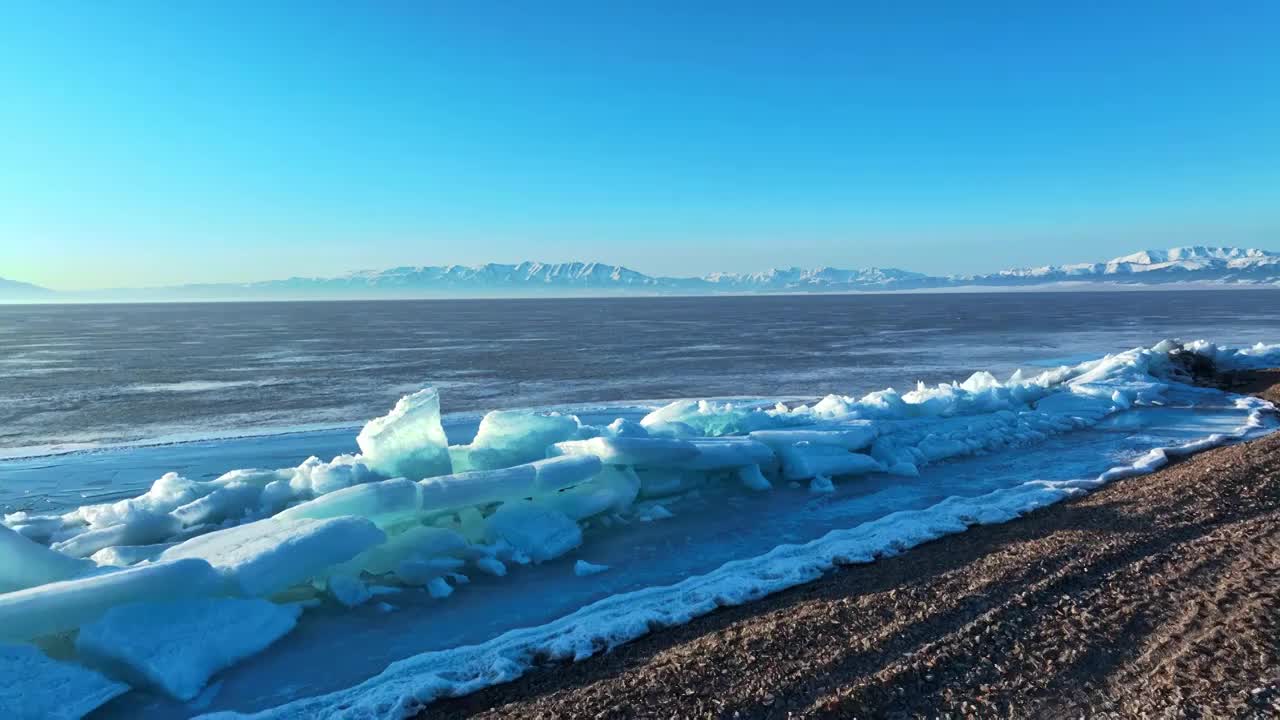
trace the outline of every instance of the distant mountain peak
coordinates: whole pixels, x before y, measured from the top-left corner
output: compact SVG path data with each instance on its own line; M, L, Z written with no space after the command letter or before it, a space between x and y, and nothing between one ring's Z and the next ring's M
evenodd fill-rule
M1103 262L1002 270L994 275L968 277L975 284L1027 285L1060 282L1106 282L1133 285L1158 285L1193 282L1227 285L1280 285L1280 253L1251 248L1203 246L1185 246L1166 249L1144 250ZM993 282L994 278L1001 278L1004 282Z
M1211 261L1220 260L1224 261L1251 258L1276 257L1280 254L1253 248L1220 247L1206 246L1184 246L1165 249L1145 250L1111 260L1106 264L1129 264L1150 265L1183 261Z
M0 300L13 300L38 299L52 295L54 291L47 288L29 283L12 280L0 277Z

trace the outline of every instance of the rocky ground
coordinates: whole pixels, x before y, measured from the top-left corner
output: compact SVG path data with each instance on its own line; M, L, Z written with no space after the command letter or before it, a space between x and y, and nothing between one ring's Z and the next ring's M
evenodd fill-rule
M428 707L427 717L1046 717L1280 717L1280 433L1249 443L1207 451L1147 476L1121 481L1085 497L1044 509L1012 523L971 529L873 564L843 568L813 583L657 633L585 662L543 667L517 681ZM1224 385L1280 401L1280 372L1224 377Z

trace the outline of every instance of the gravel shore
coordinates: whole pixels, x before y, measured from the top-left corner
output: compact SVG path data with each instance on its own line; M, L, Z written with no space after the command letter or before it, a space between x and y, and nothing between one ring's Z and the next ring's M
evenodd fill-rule
M875 563L840 569L817 581L741 607L730 608L654 634L584 662L543 667L512 683L430 706L422 717L771 717L1207 717L1280 717L1280 433L1251 442L1207 451L1143 477L1132 478L1002 525L977 527ZM1222 381L1232 389L1280 401L1280 372L1245 374Z

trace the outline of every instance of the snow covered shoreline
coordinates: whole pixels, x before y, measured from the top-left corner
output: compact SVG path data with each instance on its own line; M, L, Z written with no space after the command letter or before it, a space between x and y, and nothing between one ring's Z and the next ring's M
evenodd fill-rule
M1280 365L1277 346L1228 351L1203 343L1161 345L1002 382L982 372L964 382L906 392L882 391L859 399L830 396L810 407L759 409L696 401L674 402L642 419L589 427L570 415L500 411L486 416L472 443L450 446L441 427L435 391L414 394L360 432L360 453L278 470L238 470L206 483L167 474L144 496L54 516L9 515L0 536L10 550L0 565L0 623L8 641L23 643L72 634L106 638L129 628L129 617L112 609L162 603L189 633L200 632L200 616L180 611L198 597L216 605L267 598L277 607L367 603L385 588L422 587L434 597L448 597L475 573L504 575L511 566L545 563L584 544L584 531L660 519L666 501L714 485L755 493L797 484L820 494L842 478L872 474L909 481L924 467L951 459L1036 444L1132 409L1223 395L1186 384L1186 357L1206 358L1223 369ZM786 545L677 584L606 598L551 624L507 633L487 643L409 657L351 691L281 706L267 717L309 717L342 704L344 713L381 717L412 711L424 702L515 677L537 657L579 658L669 624L810 580L836 563L869 561L977 523L1000 522L1124 475L1150 471L1174 455L1266 432L1266 403L1242 397L1234 401L1245 422L1231 431L1164 448L1098 477L1061 482L1030 482L981 496L951 499L849 528L837 528L813 542ZM140 654L116 653L111 664L89 659L107 654L101 643L71 659L148 688L182 687L184 696L253 648L233 645L218 658L173 663L188 673L181 683L146 675ZM141 647L164 648L163 626ZM184 596L157 598L157 588L177 586ZM284 617L262 621L284 628Z
M727 564L707 575L693 577L678 584L608 598L550 624L509 632L485 644L423 654L394 664L377 676L349 690L295 701L269 710L247 714L226 712L203 715L204 720L335 718L407 718L415 715L436 699L464 696L478 690L517 679L540 663L583 660L663 628L681 625L720 608L743 604L814 580L838 566L868 563L905 552L919 545L981 525L1006 523L1028 512L1098 488L1118 479L1150 473L1167 464L1167 460L1247 438L1244 432L1238 437L1219 437L1209 442L1157 449L1142 462L1116 467L1096 479L1066 483L1030 483L1018 489L954 502L944 501L930 510L904 512L848 530L834 530L819 540L799 546L783 545L764 556Z

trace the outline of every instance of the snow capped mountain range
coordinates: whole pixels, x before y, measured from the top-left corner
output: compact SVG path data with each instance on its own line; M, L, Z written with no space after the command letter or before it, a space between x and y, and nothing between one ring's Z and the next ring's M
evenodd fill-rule
M590 262L497 264L400 267L377 271L361 271L330 278L297 277L256 283L187 285L158 288L60 293L24 283L0 279L0 299L166 299L354 298L436 296L516 296L570 294L628 294L807 293L944 289L948 288L1162 286L1280 287L1280 253L1255 249L1194 246L1142 251L1103 262L1009 269L989 274L934 276L894 268L836 269L777 268L757 273L713 273L699 277L652 276L621 266Z
M931 279L927 275L894 268L869 268L853 270L846 270L829 267L810 269L792 267L771 269L763 272L743 274L733 273L713 273L697 279L722 290L811 290L820 291L838 289L885 289L891 286L926 282Z
M402 267L379 271L363 271L332 278L295 278L240 286L247 290L264 291L296 290L502 292L513 293L543 290L590 291L639 291L653 293L718 293L837 292L927 289L975 286L1027 286L1059 283L1104 282L1147 285L1189 282L1259 285L1280 283L1280 254L1260 250L1198 246L1144 251L1105 262L1006 270L990 274L962 276L934 276L893 268L842 269L827 267L814 269L778 268L752 273L713 273L699 277L650 276L621 266L598 263L535 263Z
M1273 284L1280 280L1280 254L1256 249L1193 246L1172 248L1167 250L1146 250L1100 263L1086 263L1023 269L1004 270L994 275L972 276L978 284L1033 284L1047 282L1102 280L1132 284L1159 284L1173 282L1207 281L1222 284Z
M660 280L624 267L591 262L545 263L526 261L515 265L491 263L479 266L448 265L444 266L401 267L380 271L361 271L333 278L292 278L288 280L257 283L250 286L319 285L331 287L355 287L402 288L433 287L452 289L537 286L587 288L635 288L658 287Z

